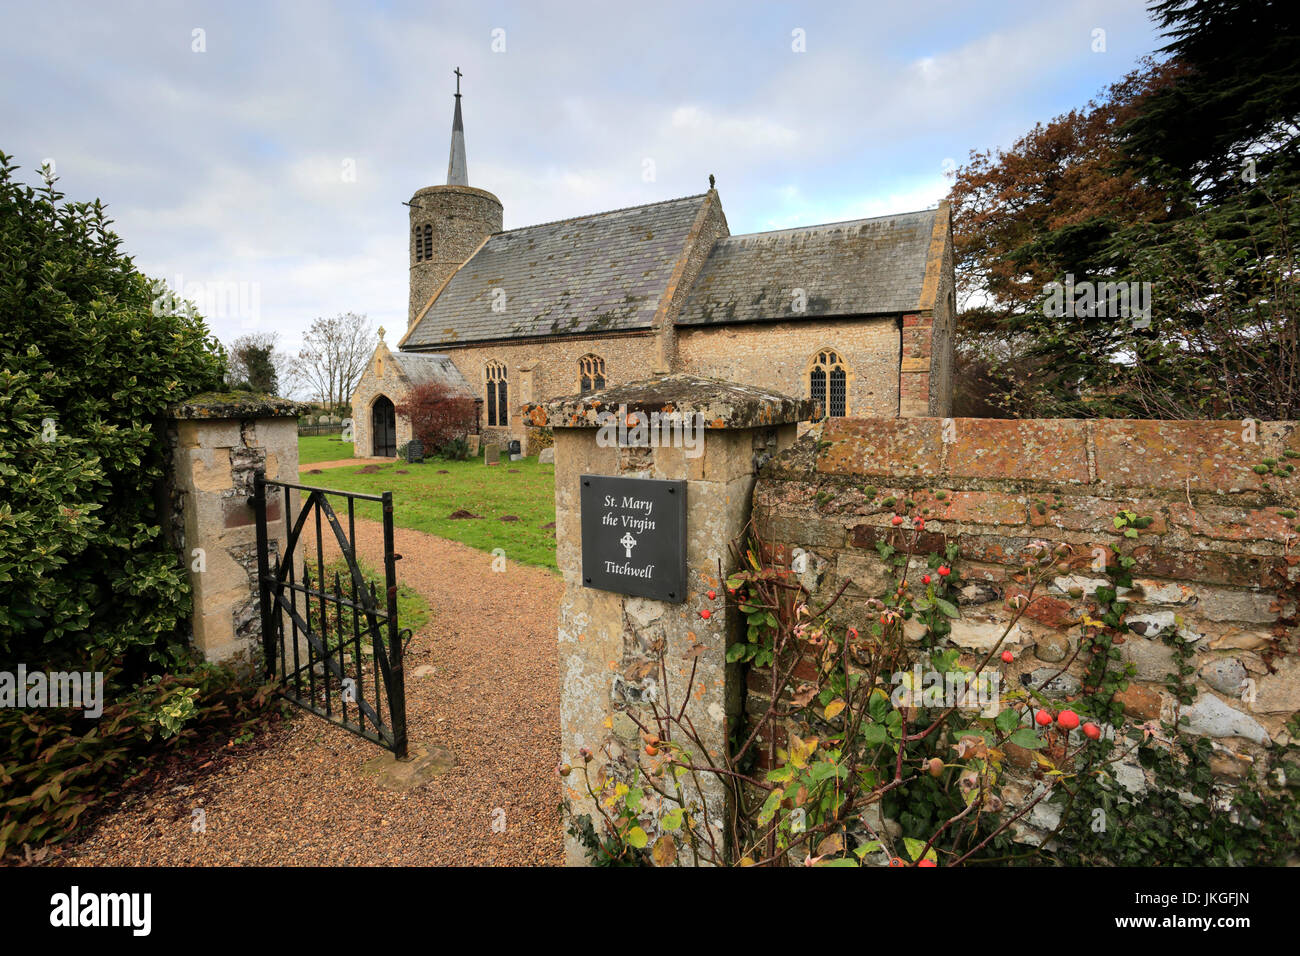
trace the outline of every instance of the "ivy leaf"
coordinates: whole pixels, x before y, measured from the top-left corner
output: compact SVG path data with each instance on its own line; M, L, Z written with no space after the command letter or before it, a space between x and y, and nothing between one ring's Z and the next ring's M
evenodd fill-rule
M994 722L996 728L1003 732L1011 732L1019 725L1020 719L1020 715L1018 711L1012 708L1007 708L999 712Z
M944 615L950 618L958 618L960 615L958 608L951 603L943 599L936 596L933 600L935 604Z
M889 712L890 704L888 695L882 689L874 688L870 697L868 708L872 720L878 723L884 722Z
M888 735L887 729L881 724L870 724L863 727L861 735L863 742L868 746L877 746L886 742Z
M1013 733L1008 741L1028 750L1034 750L1042 747L1042 742L1035 731L1031 728L1025 727Z

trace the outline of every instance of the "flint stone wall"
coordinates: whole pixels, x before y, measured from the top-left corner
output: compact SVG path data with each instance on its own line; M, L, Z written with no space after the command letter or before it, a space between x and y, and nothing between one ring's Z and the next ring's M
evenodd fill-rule
M950 639L971 657L993 646L1015 614L1007 601L1024 591L1013 577L1031 541L1069 545L1068 568L1037 593L1006 644L1016 662L1002 666L1004 685L1056 671L1078 645L1077 615L1098 587L1110 584L1093 563L1117 541L1137 560L1126 620L1131 630L1117 646L1137 673L1120 698L1127 715L1138 721L1170 720L1176 704L1164 682L1174 663L1173 648L1155 635L1169 629L1192 648L1196 702L1180 711L1186 730L1213 740L1215 773L1227 784L1267 758L1269 745L1289 742L1286 721L1300 709L1300 667L1294 630L1297 592L1296 515L1300 486L1300 424L1287 422L1005 420L904 418L827 421L821 436L809 435L763 468L754 493L755 525L783 562L801 556L802 579L819 605L851 581L832 618L862 628L871 617L865 602L892 589L893 578L876 551L909 498L926 520L915 551L921 558L955 543L962 586ZM1079 691L1084 654L1051 689L1063 705ZM1124 538L1112 521L1120 509L1154 519L1135 539ZM750 672L746 709L758 715L765 705L766 677ZM1128 789L1141 791L1149 782L1138 765L1121 769ZM1007 757L1028 764L1027 751Z

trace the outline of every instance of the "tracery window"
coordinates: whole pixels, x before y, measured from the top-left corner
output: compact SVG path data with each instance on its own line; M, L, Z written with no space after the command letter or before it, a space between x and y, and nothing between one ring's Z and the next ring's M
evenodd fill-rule
M603 358L589 353L580 359L580 392L585 393L602 389L606 387L605 362Z
M504 426L509 425L507 381L507 368L503 363L494 360L488 362L485 368L487 415L487 426Z
M845 417L847 407L847 367L841 357L832 349L822 349L814 358L809 370L810 397L814 403L820 406L823 416L836 417Z

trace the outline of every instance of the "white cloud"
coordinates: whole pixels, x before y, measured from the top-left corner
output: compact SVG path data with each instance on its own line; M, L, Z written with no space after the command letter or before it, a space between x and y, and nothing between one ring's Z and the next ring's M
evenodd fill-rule
M355 310L394 331L406 328L406 201L418 187L442 181L446 165L454 65L462 68L470 182L498 194L510 228L701 192L714 172L734 233L924 209L948 191L940 163L1009 140L1036 121L1080 104L1156 45L1141 7L1128 0L1015 1L978 11L934 0L893 7L850 3L810 6L796 15L734 0L611 7L595 2L562 9L509 4L484 11L453 3L397 0L380 8L299 1L274 4L59 3L56 17L38 5L10 7L0 41L0 146L29 168L52 156L71 199L104 198L128 249L151 275L199 281L259 283L264 321L292 344L315 316ZM1098 57L1087 51L1092 26L1107 27L1110 53ZM206 28L208 53L190 52L190 30ZM491 53L491 29L506 28L508 53ZM792 53L789 32L806 28L808 53ZM214 329L226 339L242 331L214 317ZM342 181L345 158L356 160L356 182ZM643 178L645 158L654 159L654 181Z

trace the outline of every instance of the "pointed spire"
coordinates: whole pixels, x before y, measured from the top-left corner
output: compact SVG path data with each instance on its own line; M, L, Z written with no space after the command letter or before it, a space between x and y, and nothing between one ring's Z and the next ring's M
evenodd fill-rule
M462 74L458 67L454 71L457 78L456 82L455 105L447 178L447 185L468 185L463 126L461 107L460 78Z

